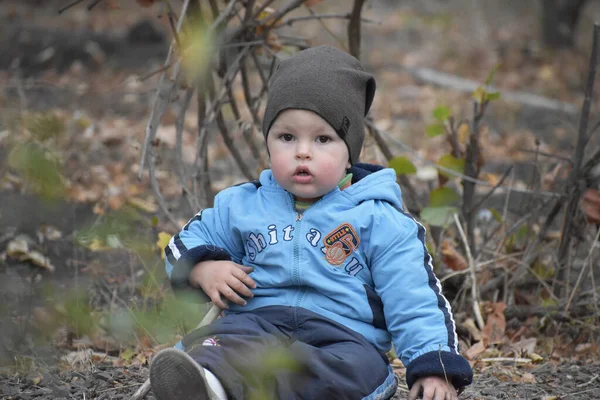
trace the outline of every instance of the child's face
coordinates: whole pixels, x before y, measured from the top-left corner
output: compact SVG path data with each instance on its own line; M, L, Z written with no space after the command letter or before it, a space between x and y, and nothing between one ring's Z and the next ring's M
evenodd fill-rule
M285 189L301 199L312 199L320 197L333 189L346 174L346 169L350 167L348 150L346 144L326 121L316 114L310 111L295 109L282 111L270 128L267 138L267 144L270 154L272 172L276 181Z

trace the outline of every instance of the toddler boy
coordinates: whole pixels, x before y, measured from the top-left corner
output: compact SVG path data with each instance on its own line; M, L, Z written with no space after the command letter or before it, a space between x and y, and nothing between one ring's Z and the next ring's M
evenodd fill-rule
M255 398L306 399L388 399L395 393L396 381L385 354L393 344L405 367L411 400L421 392L425 399L446 400L457 398L456 391L471 383L473 371L459 352L452 311L433 272L432 260L425 246L425 229L402 210L401 195L394 170L358 163L364 136L364 119L375 95L375 80L354 57L332 47L322 46L305 50L280 63L272 79L262 127L271 161L271 169L262 172L259 180L225 189L216 196L214 207L200 211L166 247L167 271L175 290L192 289L205 301L211 301L225 310L224 317L185 336L179 348L161 350L153 359L150 374L152 389L158 399L244 399ZM268 374L263 366L276 349L284 349L279 358L290 358L290 364Z

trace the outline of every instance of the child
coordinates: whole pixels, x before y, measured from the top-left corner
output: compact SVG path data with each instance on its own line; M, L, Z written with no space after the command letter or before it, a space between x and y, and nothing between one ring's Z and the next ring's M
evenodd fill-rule
M424 228L402 210L401 195L394 170L357 163L364 137L363 119L372 104L376 82L353 57L332 47L321 46L302 51L281 62L272 79L262 127L273 169L261 172L260 180L228 188L216 195L214 207L197 213L166 247L167 271L174 289L193 288L204 299L226 309L224 317L185 336L179 349L164 349L155 356L150 369L151 388L158 399L246 399L250 398L311 399L391 399L396 389L395 377L385 355L392 343L405 366L411 400L422 392L425 399L456 399L456 390L471 383L472 372L468 362L457 353L458 342L451 310L432 269L432 260L425 247ZM262 365L275 348L283 348L292 365L267 375Z

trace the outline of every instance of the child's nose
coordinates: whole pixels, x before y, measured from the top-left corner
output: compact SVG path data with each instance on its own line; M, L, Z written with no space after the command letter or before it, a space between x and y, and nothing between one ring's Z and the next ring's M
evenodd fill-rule
M312 150L310 144L306 143L299 142L296 149L296 158L299 159L307 159L311 158L312 152Z

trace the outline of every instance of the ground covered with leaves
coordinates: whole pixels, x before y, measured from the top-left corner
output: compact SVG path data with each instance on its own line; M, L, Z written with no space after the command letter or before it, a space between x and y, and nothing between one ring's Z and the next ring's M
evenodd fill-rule
M166 281L160 249L176 229L160 210L147 171L138 179L144 135L158 79L172 37L167 17L157 18L158 10L106 0L89 12L83 4L57 16L62 1L2 3L0 12L0 399L128 399L147 378L150 359L160 348L171 345L199 322L205 309L173 298ZM540 50L532 28L531 9L517 1L495 4L464 17L465 1L450 6L416 1L400 6L381 0L365 4L362 60L377 76L378 90L372 113L376 127L389 135L387 139L394 154L410 154L417 171L410 177L420 203L430 206L436 202L427 194L443 182L450 182L439 194L446 199L452 177L438 175L435 162L442 164L450 146L438 129L454 115L459 141L464 144L470 129L459 121L471 117L472 90L435 84L444 73L482 83L499 62L494 83L513 100L499 100L487 111L482 138L482 196L503 179L504 171L512 165L511 190L497 190L487 199L476 236L495 247L478 260L484 326L480 327L472 314L467 279L467 259L458 234L443 236L451 230L430 229L432 234L443 238L435 248L436 270L453 305L463 352L475 369L474 383L461 396L466 399L600 399L600 373L595 282L585 279L567 314L563 312L566 303L553 295L553 253L561 227L554 223L528 263L530 272L518 275L541 224L509 225L507 214L518 220L542 211L534 206L550 204L525 194L559 191L566 172L561 167L570 154L586 70L588 38L579 38L580 48L557 53ZM176 121L181 102L178 98L164 116L153 145L158 153L156 180L179 227L198 210L191 210L175 177ZM214 127L209 152L211 183L214 192L246 179ZM295 24L293 33L313 44L342 42L347 24L333 20L324 24L313 20ZM182 160L188 165L194 160L197 113L190 112L184 120ZM587 229L577 232L583 244L575 251L571 287L582 265L595 260ZM363 158L380 163L388 162L373 141L367 141ZM401 383L395 399L407 398L403 365L390 356ZM347 12L345 6L312 1L315 13ZM305 17L311 13L305 8L295 16ZM239 87L232 96L245 97ZM511 280L505 279L498 271L510 273ZM434 80L425 69L435 69ZM599 10L589 8L590 17ZM262 136L254 130L258 144Z

